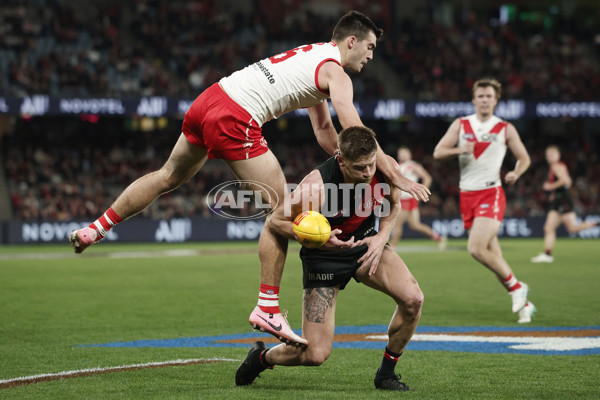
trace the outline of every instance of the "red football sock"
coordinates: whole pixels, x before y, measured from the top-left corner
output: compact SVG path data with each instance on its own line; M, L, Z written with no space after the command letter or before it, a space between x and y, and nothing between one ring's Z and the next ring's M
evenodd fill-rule
M519 282L513 274L510 275L505 279L503 283L506 288L507 288L509 292L511 292L517 289L521 288L521 286Z
M98 234L96 241L100 240L106 236L112 227L116 225L122 221L122 220L110 207L102 216L95 221L89 225L89 228L94 229Z
M258 303L259 308L264 312L273 314L281 312L279 306L279 286L273 286L262 284L260 284L259 296Z

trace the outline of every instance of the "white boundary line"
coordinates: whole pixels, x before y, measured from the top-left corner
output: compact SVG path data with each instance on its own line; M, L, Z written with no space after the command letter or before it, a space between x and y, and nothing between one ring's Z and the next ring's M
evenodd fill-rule
M0 389L24 385L41 382L86 376L105 373L152 368L159 368L171 366L183 366L197 364L222 362L233 361L240 361L235 359L219 358L201 358L199 359L181 359L159 362L152 362L112 367L101 367L68 371L55 373L41 374L10 379L0 380Z

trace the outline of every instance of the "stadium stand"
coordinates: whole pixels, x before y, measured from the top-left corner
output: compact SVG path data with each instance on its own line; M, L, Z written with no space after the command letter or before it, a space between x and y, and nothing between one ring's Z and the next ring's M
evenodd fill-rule
M20 220L63 220L91 218L109 206L111 201L131 182L145 173L158 168L168 158L168 151L177 137L178 127L176 122L163 129L149 132L129 132L123 141L121 120L106 120L95 125L78 121L65 122L63 117L50 123L39 119L21 121L18 134L4 137L2 157L13 210L13 218ZM186 216L213 217L204 200L208 190L220 183L235 178L221 161L210 161L191 182L164 196L142 214L146 217L156 219ZM432 199L421 211L423 216L446 217L458 215L458 167L453 163L447 168L433 161L431 145L414 142L413 153L433 175ZM532 167L515 186L507 189L508 205L507 216L543 216L545 196L541 190L541 183L545 178L544 142L529 149L532 159ZM598 213L600 201L600 166L594 152L582 152L566 146L563 157L575 179L573 190L578 214ZM308 135L295 143L277 142L272 147L281 164L289 183L295 183L314 166L328 157ZM277 134L267 131L269 137Z
M6 1L0 7L0 93L4 96L24 96L41 93L52 96L113 97L175 95L193 97L221 77L256 60L301 44L322 40L330 34L313 28L330 25L338 18L341 4L333 1L328 13L315 13L311 1L288 1L285 19L265 1L258 0L245 7L240 1L232 11L228 2L139 0L134 2L91 2L84 11L72 1L44 0ZM468 101L473 81L483 75L493 75L505 84L505 98L581 101L600 99L600 65L598 41L589 23L573 24L573 18L562 17L551 26L521 23L495 24L472 13L444 22L432 15L424 19L406 18L392 25L382 9L372 5L371 16L386 28L386 36L376 51L376 59L395 72L400 88L389 88L389 77L372 72L353 77L356 99L376 99L392 95L421 100ZM143 133L126 129L124 119L102 119L96 124L76 118L13 118L18 119L12 132L2 135L0 152L13 219L26 220L94 218L130 181L163 163L178 131L180 121L170 121L167 127ZM542 187L545 171L543 148L550 140L564 145L563 159L576 179L573 189L579 214L599 213L600 171L597 158L598 139L582 133L568 138L568 126L558 136L535 140L543 125L531 123L520 129L533 158L532 169L507 194L509 202L508 216L544 216ZM458 168L442 168L432 160L430 144L414 138L419 134L440 137L448 123L415 127L404 120L402 141L389 139L388 126L380 124L374 127L384 137L387 152L393 154L395 146L406 143L435 179L431 204L422 208L423 216L458 216L457 194ZM208 188L233 177L224 164L216 162L201 171L193 182L162 198L142 214L152 219L186 215L212 216L202 200ZM290 182L295 182L323 158L310 135L298 144L276 139L269 140Z
M41 93L66 96L113 96L174 94L194 96L220 78L254 61L301 44L324 40L330 33L317 30L314 26L332 26L338 15L319 14L300 1L288 2L286 17L282 18L266 1L258 1L256 7L230 12L227 2L204 1L190 2L179 0L165 2L146 0L117 4L113 2L93 2L85 13L68 3L52 0L7 1L0 9L3 22L0 38L0 89L4 94L23 95ZM561 19L551 27L520 23L491 26L487 20L472 13L466 18L455 18L449 27L432 18L419 24L408 16L387 31L375 58L391 65L403 84L398 93L387 93L386 77L368 73L355 77L357 97L366 98L384 95L407 95L413 98L448 101L468 98L472 84L479 76L492 75L505 84L505 94L511 98L548 99L569 101L594 99L600 97L600 74L597 39L592 27ZM388 27L379 10L373 18Z

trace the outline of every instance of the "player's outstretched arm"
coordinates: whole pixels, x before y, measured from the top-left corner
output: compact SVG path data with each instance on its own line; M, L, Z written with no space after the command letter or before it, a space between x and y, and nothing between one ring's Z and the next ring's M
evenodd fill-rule
M505 182L511 185L515 183L519 178L529 167L531 163L530 157L514 125L509 123L507 127L507 145L517 160L514 169L505 175Z
M363 124L353 102L353 86L350 77L346 74L341 66L333 62L327 62L320 68L318 78L321 89L329 91L332 105L336 112L343 129L354 126L362 126ZM390 163L378 144L377 163L377 168L399 188L406 191L418 200L427 201L430 193L427 188L422 185L404 178L397 167L395 160ZM321 128L327 128L330 132L322 134L333 140L331 117L327 105L322 103L308 110L315 133L326 131ZM322 141L317 137L320 143Z
M340 65L334 62L325 62L319 70L318 83L321 90L329 92L332 105L336 112L342 128L347 128L353 126L362 126L363 124L353 104L353 88L351 79L344 71ZM319 104L307 109L315 135L321 147L331 155L334 155L337 148L337 131L332 121L331 114L329 110L328 102L324 101Z
M394 158L385 154L378 144L377 155L377 162L376 167L389 181L391 185L412 195L417 200L427 202L431 193L425 185L413 181L404 177L400 171L400 167Z
M322 89L329 91L331 102L343 129L355 126L362 126L363 124L353 102L353 85L351 80L341 66L333 62L326 62L319 71L319 84Z
M317 105L307 109L313 130L316 138L320 146L330 155L335 155L337 148L337 131L333 123L330 113L327 101L324 101Z

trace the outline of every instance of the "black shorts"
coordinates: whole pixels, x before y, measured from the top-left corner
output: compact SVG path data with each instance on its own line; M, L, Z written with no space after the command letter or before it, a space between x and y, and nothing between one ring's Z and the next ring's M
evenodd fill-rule
M574 211L574 206L572 197L570 194L570 192L565 189L561 189L563 190L558 190L554 193L554 197L549 200L548 207L548 211L556 210L560 213L566 213Z
M354 276L361 264L357 261L367 252L368 246L364 245L355 248L339 251L309 250L302 248L300 252L303 268L303 285L304 289L341 286L338 289L343 290L347 284Z

